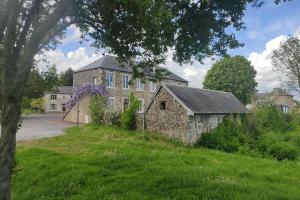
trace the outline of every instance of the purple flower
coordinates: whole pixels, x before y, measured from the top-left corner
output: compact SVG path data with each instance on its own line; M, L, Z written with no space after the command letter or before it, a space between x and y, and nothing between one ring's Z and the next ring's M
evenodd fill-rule
M69 101L65 103L66 107L69 108L76 104L76 103L82 96L89 95L98 95L109 96L109 95L105 89L106 88L102 86L98 86L91 84L83 84L83 85L78 87L73 96Z

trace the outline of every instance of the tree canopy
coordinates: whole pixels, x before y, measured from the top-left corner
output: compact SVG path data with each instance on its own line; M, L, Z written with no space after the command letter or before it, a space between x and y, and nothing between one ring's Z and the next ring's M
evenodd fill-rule
M272 63L274 70L282 72L285 76L285 79L283 80L283 84L289 89L296 91L300 94L300 39L296 37L291 37L286 40L287 41L282 42L279 49L274 50L271 57Z
M233 57L227 57L215 63L212 67L208 72L203 83L204 88L215 90L219 90L233 93L242 103L246 104L250 102L251 95L255 92L255 87L257 86L257 82L255 80L256 72L254 68L251 64L245 57L241 56L237 56Z

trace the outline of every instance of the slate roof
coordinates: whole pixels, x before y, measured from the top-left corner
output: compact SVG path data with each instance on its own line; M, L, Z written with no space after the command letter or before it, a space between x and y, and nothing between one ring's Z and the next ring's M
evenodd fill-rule
M59 86L61 87L57 87L57 94L72 94L73 92L73 86Z
M228 114L247 113L248 111L242 103L231 93L219 91L210 90L194 88L189 87L185 86L181 86L168 84L164 84L157 90L157 94L159 92L160 88L164 87L172 96L188 110L190 114ZM151 101L147 108L147 111L150 106L152 101ZM155 98L156 94L155 95L153 98Z
M86 66L81 68L74 73L76 73L89 70L100 68L112 70L117 71L126 72L131 73L132 71L128 64L124 63L119 63L116 58L116 57L108 55L106 55L101 58L91 63ZM168 79L184 82L188 82L188 81L165 69L168 73L165 78ZM151 74L150 73L146 74L151 76Z

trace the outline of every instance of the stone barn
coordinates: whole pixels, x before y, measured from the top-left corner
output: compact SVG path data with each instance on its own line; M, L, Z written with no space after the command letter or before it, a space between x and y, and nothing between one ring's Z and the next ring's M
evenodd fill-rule
M203 133L208 132L216 128L226 115L235 114L247 113L248 111L242 103L232 94L227 92L208 90L168 84L164 84L159 87L146 108L144 118L145 127L147 130L160 132L170 138L179 139L186 144L195 144L201 135Z

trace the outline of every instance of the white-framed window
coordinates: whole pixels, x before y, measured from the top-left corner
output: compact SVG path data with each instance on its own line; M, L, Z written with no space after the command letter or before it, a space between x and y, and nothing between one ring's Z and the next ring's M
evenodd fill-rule
M129 105L129 99L127 98L123 98L123 110L125 110Z
M108 97L108 106L112 108L114 107L115 103L115 97Z
M50 110L57 110L57 104L50 104Z
M139 101L140 105L139 103L138 113L143 113L144 111L144 99L139 99Z
M150 92L155 92L156 90L156 83L152 81L150 81L149 84L149 88Z
M143 91L144 89L144 84L140 78L137 78L136 81L136 87L137 91Z
M92 77L92 83L93 85L97 85L97 78L96 77Z
M129 75L127 74L123 74L122 77L122 83L123 89L124 89L128 90L129 88Z
M51 94L50 97L51 100L56 100L57 99L57 95L55 94Z
M289 109L287 105L281 105L282 112L285 114L287 114L289 111Z
M111 72L107 71L106 74L106 87L109 88L113 88L114 86L114 72Z

